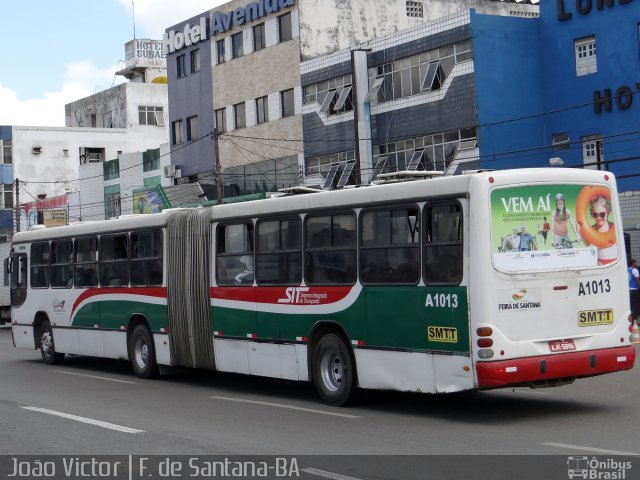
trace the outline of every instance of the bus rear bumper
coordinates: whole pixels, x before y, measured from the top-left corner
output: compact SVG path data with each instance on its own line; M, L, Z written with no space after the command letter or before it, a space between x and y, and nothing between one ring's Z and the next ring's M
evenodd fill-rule
M628 346L608 349L584 351L489 362L477 362L476 367L478 388L493 388L532 383L542 383L546 381L566 379L567 380L598 375L631 369L634 364L636 352L632 344Z

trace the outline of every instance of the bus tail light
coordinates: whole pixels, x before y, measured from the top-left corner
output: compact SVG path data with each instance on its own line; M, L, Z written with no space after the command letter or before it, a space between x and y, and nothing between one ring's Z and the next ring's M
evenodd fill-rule
M490 338L481 338L477 340L477 343L478 347L483 348L488 348L492 346L493 346L493 340Z
M494 354L493 350L489 349L482 349L478 351L478 357L482 359L488 359L493 357L495 355Z
M477 328L476 332L479 337L487 337L491 336L493 332L491 327L481 327Z

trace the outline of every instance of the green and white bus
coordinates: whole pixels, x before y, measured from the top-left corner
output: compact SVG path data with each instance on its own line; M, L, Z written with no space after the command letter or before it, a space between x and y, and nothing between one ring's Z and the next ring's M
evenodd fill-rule
M615 180L611 173L576 169L519 169L434 178L193 209L186 209L17 233L13 238L11 263L12 338L16 347L40 350L46 364L62 362L65 353L130 360L136 375L146 378L158 375L158 365L192 367L302 381L313 381L322 399L333 406L353 403L364 389L443 393L521 385L534 387L567 384L575 379L630 369L634 363L624 247Z

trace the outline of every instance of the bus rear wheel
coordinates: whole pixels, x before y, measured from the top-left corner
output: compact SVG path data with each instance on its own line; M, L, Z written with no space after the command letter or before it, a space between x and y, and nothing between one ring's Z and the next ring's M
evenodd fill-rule
M135 375L141 378L149 379L158 377L159 372L155 356L155 349L153 339L149 330L145 325L139 325L134 328L129 341L129 355Z
M342 337L334 334L327 334L321 338L314 352L313 361L313 379L317 390L324 403L335 406L345 406L360 401L363 392L357 386L355 367L349 350Z
M61 363L63 361L65 354L56 352L51 326L48 320L41 324L39 336L41 355L43 360L46 364L53 365Z

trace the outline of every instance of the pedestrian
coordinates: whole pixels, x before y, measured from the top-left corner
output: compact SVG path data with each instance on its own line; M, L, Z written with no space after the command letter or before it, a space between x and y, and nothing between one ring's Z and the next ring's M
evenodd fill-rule
M637 261L633 259L629 260L628 274L629 286L631 310L632 317L637 320L637 319L640 314L640 273L638 269Z

